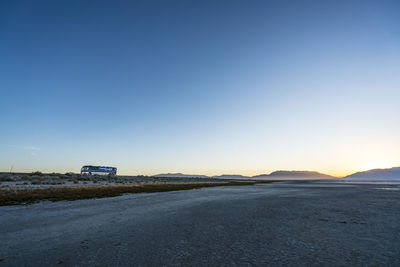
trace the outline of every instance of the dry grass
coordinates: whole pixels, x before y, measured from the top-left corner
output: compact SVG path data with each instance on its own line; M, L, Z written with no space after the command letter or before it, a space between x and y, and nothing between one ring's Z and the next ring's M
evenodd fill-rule
M22 204L27 204L37 202L41 200L59 201L64 200L73 200L93 198L98 198L118 196L128 193L147 193L194 189L206 187L229 186L252 185L258 183L269 183L274 181L228 181L230 182L207 183L201 183L161 184L152 184L130 185L118 185L74 187L42 188L18 189L0 189L0 206Z
M141 175L135 176L107 175L100 175L96 174L90 175L83 175L75 173L68 173L64 174L56 173L46 173L46 174L38 172L28 173L4 173L0 173L0 182L27 182L34 185L55 185L64 184L70 182L75 184L100 183L132 184L138 184L149 183L153 184L168 183L173 183L214 182L218 181L218 179L212 178L201 178L163 177L145 176Z

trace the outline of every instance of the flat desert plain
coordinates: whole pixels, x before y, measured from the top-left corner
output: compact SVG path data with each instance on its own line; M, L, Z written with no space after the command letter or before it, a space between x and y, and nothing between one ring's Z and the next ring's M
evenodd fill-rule
M145 194L128 194L116 197L53 202L45 201L29 205L0 206L0 266L7 266L168 266L400 266L400 185L380 183L346 183L335 181L293 181L243 186L227 186Z

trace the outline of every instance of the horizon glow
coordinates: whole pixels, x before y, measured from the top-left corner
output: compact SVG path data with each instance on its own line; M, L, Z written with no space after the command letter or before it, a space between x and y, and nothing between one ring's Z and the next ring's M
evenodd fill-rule
M400 16L400 4L396 1L284 1L240 1L222 2L141 1L73 2L31 1L0 2L0 86L1 94L0 117L0 171L31 172L78 172L84 164L116 166L120 175L152 175L160 173L182 173L212 175L228 174L255 175L281 170L310 170L337 176L343 176L362 170L400 166Z

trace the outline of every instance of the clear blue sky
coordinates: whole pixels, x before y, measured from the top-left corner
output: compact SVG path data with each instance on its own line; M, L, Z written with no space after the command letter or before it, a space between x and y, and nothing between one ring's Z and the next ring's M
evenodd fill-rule
M0 171L7 171L13 165L15 171L77 172L85 164L117 166L120 174L154 174L162 172L176 172L214 174L230 173L249 174L267 173L277 169L307 169L341 175L364 168L387 167L400 164L400 1L58 1L29 1L0 1Z

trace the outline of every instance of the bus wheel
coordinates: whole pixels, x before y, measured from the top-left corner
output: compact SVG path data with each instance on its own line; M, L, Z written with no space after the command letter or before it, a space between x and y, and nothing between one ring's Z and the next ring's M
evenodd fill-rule
M92 175L91 171L90 173L89 171L88 175Z

